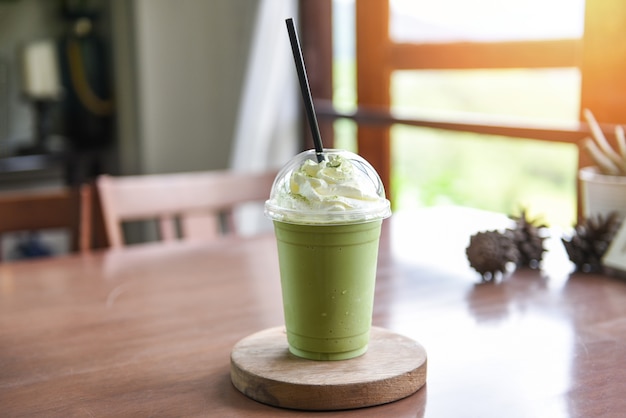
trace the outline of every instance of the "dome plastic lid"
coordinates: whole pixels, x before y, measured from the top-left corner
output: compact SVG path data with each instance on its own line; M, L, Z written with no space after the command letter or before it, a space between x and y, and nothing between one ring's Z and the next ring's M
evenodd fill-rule
M297 224L320 224L335 225L360 223L387 218L391 215L390 203L386 198L382 181L372 166L364 159L358 155L349 151L333 149L326 149L322 152L323 160L318 163L316 150L304 151L293 158L280 170L274 181L269 198L265 203L265 213L271 220Z

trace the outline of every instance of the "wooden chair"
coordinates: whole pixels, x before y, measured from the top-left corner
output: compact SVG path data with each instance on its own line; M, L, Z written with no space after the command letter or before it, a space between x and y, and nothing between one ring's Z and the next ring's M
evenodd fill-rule
M92 190L90 184L74 188L63 188L51 190L40 190L0 193L0 234L13 232L28 231L34 232L50 229L62 229L68 231L70 235L70 251L86 252L91 248L92 232Z
M180 238L185 240L202 239L213 239L222 235L236 233L237 229L232 216L232 209L244 203L267 200L276 172L246 173L224 170L201 172L123 176L100 175L97 180L97 185L107 237L111 248L118 248L128 244L122 227L125 222L144 220L158 220L160 240L169 241Z

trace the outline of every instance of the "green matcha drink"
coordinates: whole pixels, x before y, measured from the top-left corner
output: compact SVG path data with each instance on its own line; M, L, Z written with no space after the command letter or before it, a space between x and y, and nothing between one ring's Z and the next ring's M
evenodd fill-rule
M384 196L384 190L378 176L368 163L356 154L338 150L324 150L324 161L318 163L314 151L307 151L296 156L277 176L270 198L266 203L266 214L273 219L277 239L284 312L289 350L296 356L317 360L341 360L355 357L367 352L372 316L378 249L382 219L390 215L389 203Z

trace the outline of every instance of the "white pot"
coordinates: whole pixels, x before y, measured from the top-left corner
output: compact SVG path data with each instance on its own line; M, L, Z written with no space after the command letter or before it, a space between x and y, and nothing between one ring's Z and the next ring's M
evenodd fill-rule
M626 176L619 176L605 175L600 173L597 167L584 167L579 170L579 178L581 181L581 185L583 212L583 216L587 218L592 215L601 214L605 216L613 211L617 211L624 218L626 218Z

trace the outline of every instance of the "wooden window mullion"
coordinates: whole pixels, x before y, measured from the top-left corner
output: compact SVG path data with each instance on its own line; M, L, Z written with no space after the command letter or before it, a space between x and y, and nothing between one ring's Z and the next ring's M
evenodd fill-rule
M390 106L390 73L391 75L388 22L389 11L387 0L356 1L356 53L357 105L362 106L369 106L386 108ZM391 197L391 156L389 126L379 127L360 125L357 132L359 154L369 161L378 172L386 189L387 195Z

